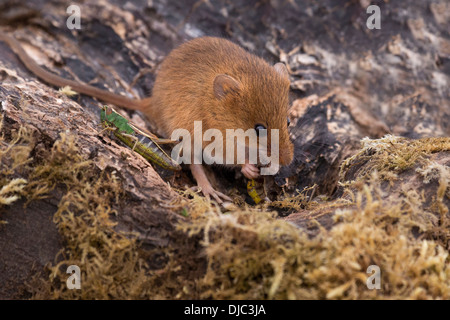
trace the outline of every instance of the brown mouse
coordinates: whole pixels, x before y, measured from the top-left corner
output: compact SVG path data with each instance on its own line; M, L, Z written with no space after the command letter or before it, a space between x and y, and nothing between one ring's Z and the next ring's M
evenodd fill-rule
M187 129L193 136L194 130L194 121L202 121L203 132L210 128L214 128L223 132L227 129L246 129L262 128L279 130L279 164L287 166L293 159L293 145L289 137L287 120L289 101L288 96L290 83L287 69L281 62L271 66L261 58L247 52L237 45L225 39L212 37L203 37L190 40L172 51L164 60L157 74L151 97L138 100L134 100L84 84L62 78L46 71L33 61L14 38L0 32L0 40L6 42L19 57L28 69L45 82L57 86L70 86L74 91L91 96L112 104L130 109L142 111L148 118L160 127L165 136L169 138L175 129ZM229 197L213 189L205 173L203 164L190 164L191 171L204 195L213 198L220 203L224 200L231 201ZM249 164L246 158L246 163L240 166L243 174L250 179L259 177L259 169L253 164Z

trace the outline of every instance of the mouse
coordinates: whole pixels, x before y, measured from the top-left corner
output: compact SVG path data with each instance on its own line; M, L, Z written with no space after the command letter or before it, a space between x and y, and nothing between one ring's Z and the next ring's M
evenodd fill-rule
M45 82L58 87L69 86L78 93L94 97L104 102L128 109L141 111L152 123L156 124L165 138L170 138L175 129L184 129L194 135L194 121L201 121L203 133L209 129L217 129L225 134L226 129L254 129L258 135L259 130L278 129L279 164L283 166L291 164L293 157L293 145L289 135L288 127L290 78L287 68L282 62L271 65L263 59L247 51L240 46L227 39L207 36L192 39L175 48L166 56L157 72L151 96L140 99L133 99L82 83L60 77L40 67L25 51L16 39L0 31L0 40L6 43L32 73ZM204 196L221 204L225 201L233 201L230 197L214 189L205 172L205 163L194 163L189 164L192 175ZM226 167L238 167L247 179L256 179L260 177L260 165L249 162L247 151L244 164L227 164ZM269 152L272 146L269 138L267 144ZM207 142L202 142L202 149L206 146Z

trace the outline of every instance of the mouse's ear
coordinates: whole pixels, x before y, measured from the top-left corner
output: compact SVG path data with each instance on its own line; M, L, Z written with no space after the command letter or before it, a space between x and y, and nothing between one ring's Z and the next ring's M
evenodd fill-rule
M284 63L279 62L274 65L274 69L282 76L288 79L289 79L289 74L287 68Z
M216 98L220 100L226 97L228 94L233 93L238 93L241 89L241 84L237 80L232 77L225 74L221 74L215 77L213 87Z

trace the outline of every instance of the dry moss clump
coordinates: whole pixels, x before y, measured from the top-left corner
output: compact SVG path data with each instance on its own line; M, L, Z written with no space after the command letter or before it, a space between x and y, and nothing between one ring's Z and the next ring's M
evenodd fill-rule
M364 165L364 171L358 174L360 179L364 179L368 177L370 173L376 170L382 179L391 180L397 179L397 174L416 165L426 159L426 157L433 153L446 151L450 151L450 138L425 138L416 140L412 140L396 136L388 135L380 139L373 139L365 138L361 140L362 144L361 150L353 156L345 160L341 167L341 177L343 177L343 172L349 171L350 167L358 167L358 165Z
M111 207L118 203L123 195L122 186L114 172L99 171L92 161L85 159L80 153L76 145L76 136L62 133L59 140L55 141L50 150L41 148L37 152L32 130L21 126L17 132L12 132L7 139L2 135L0 139L1 144L0 155L1 173L0 178L0 205L9 205L21 197L25 199L25 205L32 201L38 201L48 197L56 196L60 198L57 210L54 214L53 219L63 240L64 248L55 258L55 262L48 265L45 273L48 277L35 276L21 291L32 295L32 299L138 299L159 297L156 287L155 281L159 281L160 277L154 277L147 267L136 240L136 235L115 231L114 215L119 214ZM81 290L69 290L66 283L69 276L66 271L70 265L77 265L81 271ZM36 154L35 159L30 154Z
M411 218L402 213L409 209L406 202L399 204L379 200L380 187L374 184L365 186L363 191L356 194L355 208L336 211L337 224L329 231L322 229L318 236L311 239L303 232L291 224L275 218L274 214L249 209L224 215L211 210L191 223L183 224L182 229L191 234L203 233L203 243L208 260L208 267L205 277L199 282L200 298L229 299L358 299L388 298L397 299L437 298L446 299L450 298L450 273L448 251L434 241L417 239L411 230ZM378 265L381 270L381 290L369 290L365 284L369 276L366 272L369 265Z
M65 250L61 254L63 260L50 268L51 272L50 277L51 286L43 296L58 299L127 299L139 298L142 290L141 286L146 282L144 263L139 257L136 242L133 235L125 235L114 230L115 223L111 219L111 215L115 214L108 203L116 197L120 189L117 179L112 175L103 174L96 182L85 181L77 190L72 189L62 198L57 211L54 217L54 221L65 241ZM81 280L82 290L68 290L65 281L68 276L65 271L69 265L76 265L81 268L82 275ZM41 298L43 293L35 294L35 298Z
M450 240L449 236L450 222L449 208L450 202L450 168L448 164L450 160L450 138L427 138L415 140L391 136L387 136L378 140L363 139L363 149L355 155L343 163L341 170L341 176L350 181L341 181L340 185L355 188L361 188L361 184L365 183L370 175L376 172L382 180L389 182L389 185L383 185L384 190L383 198L397 199L399 194L407 200L410 210L403 210L417 225L421 237L435 240L445 248L450 251Z
M135 235L118 232L114 229L116 223L111 219L117 213L112 209L111 205L118 202L122 192L120 181L116 177L114 173L96 172L92 162L84 159L79 154L74 137L62 134L60 140L56 141L46 162L35 168L32 174L35 189L34 198L38 194L41 198L58 183L63 183L67 188L67 192L62 196L53 220L57 226L64 241L65 248L57 259L58 263L49 267L50 274L48 280L36 279L33 288L33 299L134 299L148 297L147 285L149 278L144 262L139 256ZM68 290L66 280L69 275L65 272L70 264L80 267L82 290Z
M208 263L206 275L197 282L196 290L200 298L227 299L450 299L450 263L449 254L450 220L446 203L449 197L450 173L448 166L430 163L428 156L434 152L449 150L449 139L425 139L414 141L398 138L389 137L378 141L372 140L361 152L346 163L347 168L365 161L369 169L362 167L359 183L342 183L355 188L347 188L344 193L349 196L342 207L342 199L324 202L307 202L303 194L296 200L288 199L287 207L298 204L311 210L319 210L321 206L332 207L336 204L334 214L335 224L329 231L322 227L316 237L308 237L305 231L277 218L276 214L252 208L246 208L223 215L218 209L199 198L192 202L191 214L192 220L179 226L190 235L202 235L204 248ZM414 175L419 175L425 184L434 179L439 183L430 202L422 191L408 189L404 180L398 180L396 186L401 192L392 195L383 181L409 169ZM366 283L370 275L367 271L370 265L379 266L381 273L381 290L369 290ZM368 156L369 147L373 149Z
M28 181L20 177L20 173L24 171L26 167L32 160L30 154L34 145L31 132L22 126L17 132L13 132L10 141L6 140L3 130L3 116L0 115L0 190L0 207L7 205L10 205L21 198L24 193L24 189L27 185ZM8 222L0 220L0 224L4 224Z
M110 206L118 202L122 192L121 185L113 172L98 172L93 163L81 156L76 144L76 136L61 133L59 140L55 141L50 151L40 150L40 154L34 159L30 155L36 151L32 130L25 127L21 127L6 138L3 129L0 139L0 163L1 167L0 182L0 205L9 205L21 198L26 199L25 204L52 196L52 192L56 187L63 192L56 212L53 219L63 239L65 248L55 259L55 264L48 266L48 279L36 277L28 285L26 290L36 299L120 299L150 297L147 285L149 277L143 259L139 258L138 249L134 235L121 233L114 230L115 224L111 218L117 213ZM81 270L82 290L68 290L66 280L69 276L66 272L68 265L77 265Z

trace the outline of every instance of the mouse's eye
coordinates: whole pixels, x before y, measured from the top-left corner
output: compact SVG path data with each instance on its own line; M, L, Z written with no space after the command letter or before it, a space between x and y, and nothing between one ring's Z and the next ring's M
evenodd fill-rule
M264 130L267 128L264 125L260 124L256 124L255 127L256 133L259 137L260 133L261 132L259 131Z
M288 116L287 118L287 126L290 126L291 121L290 120Z

